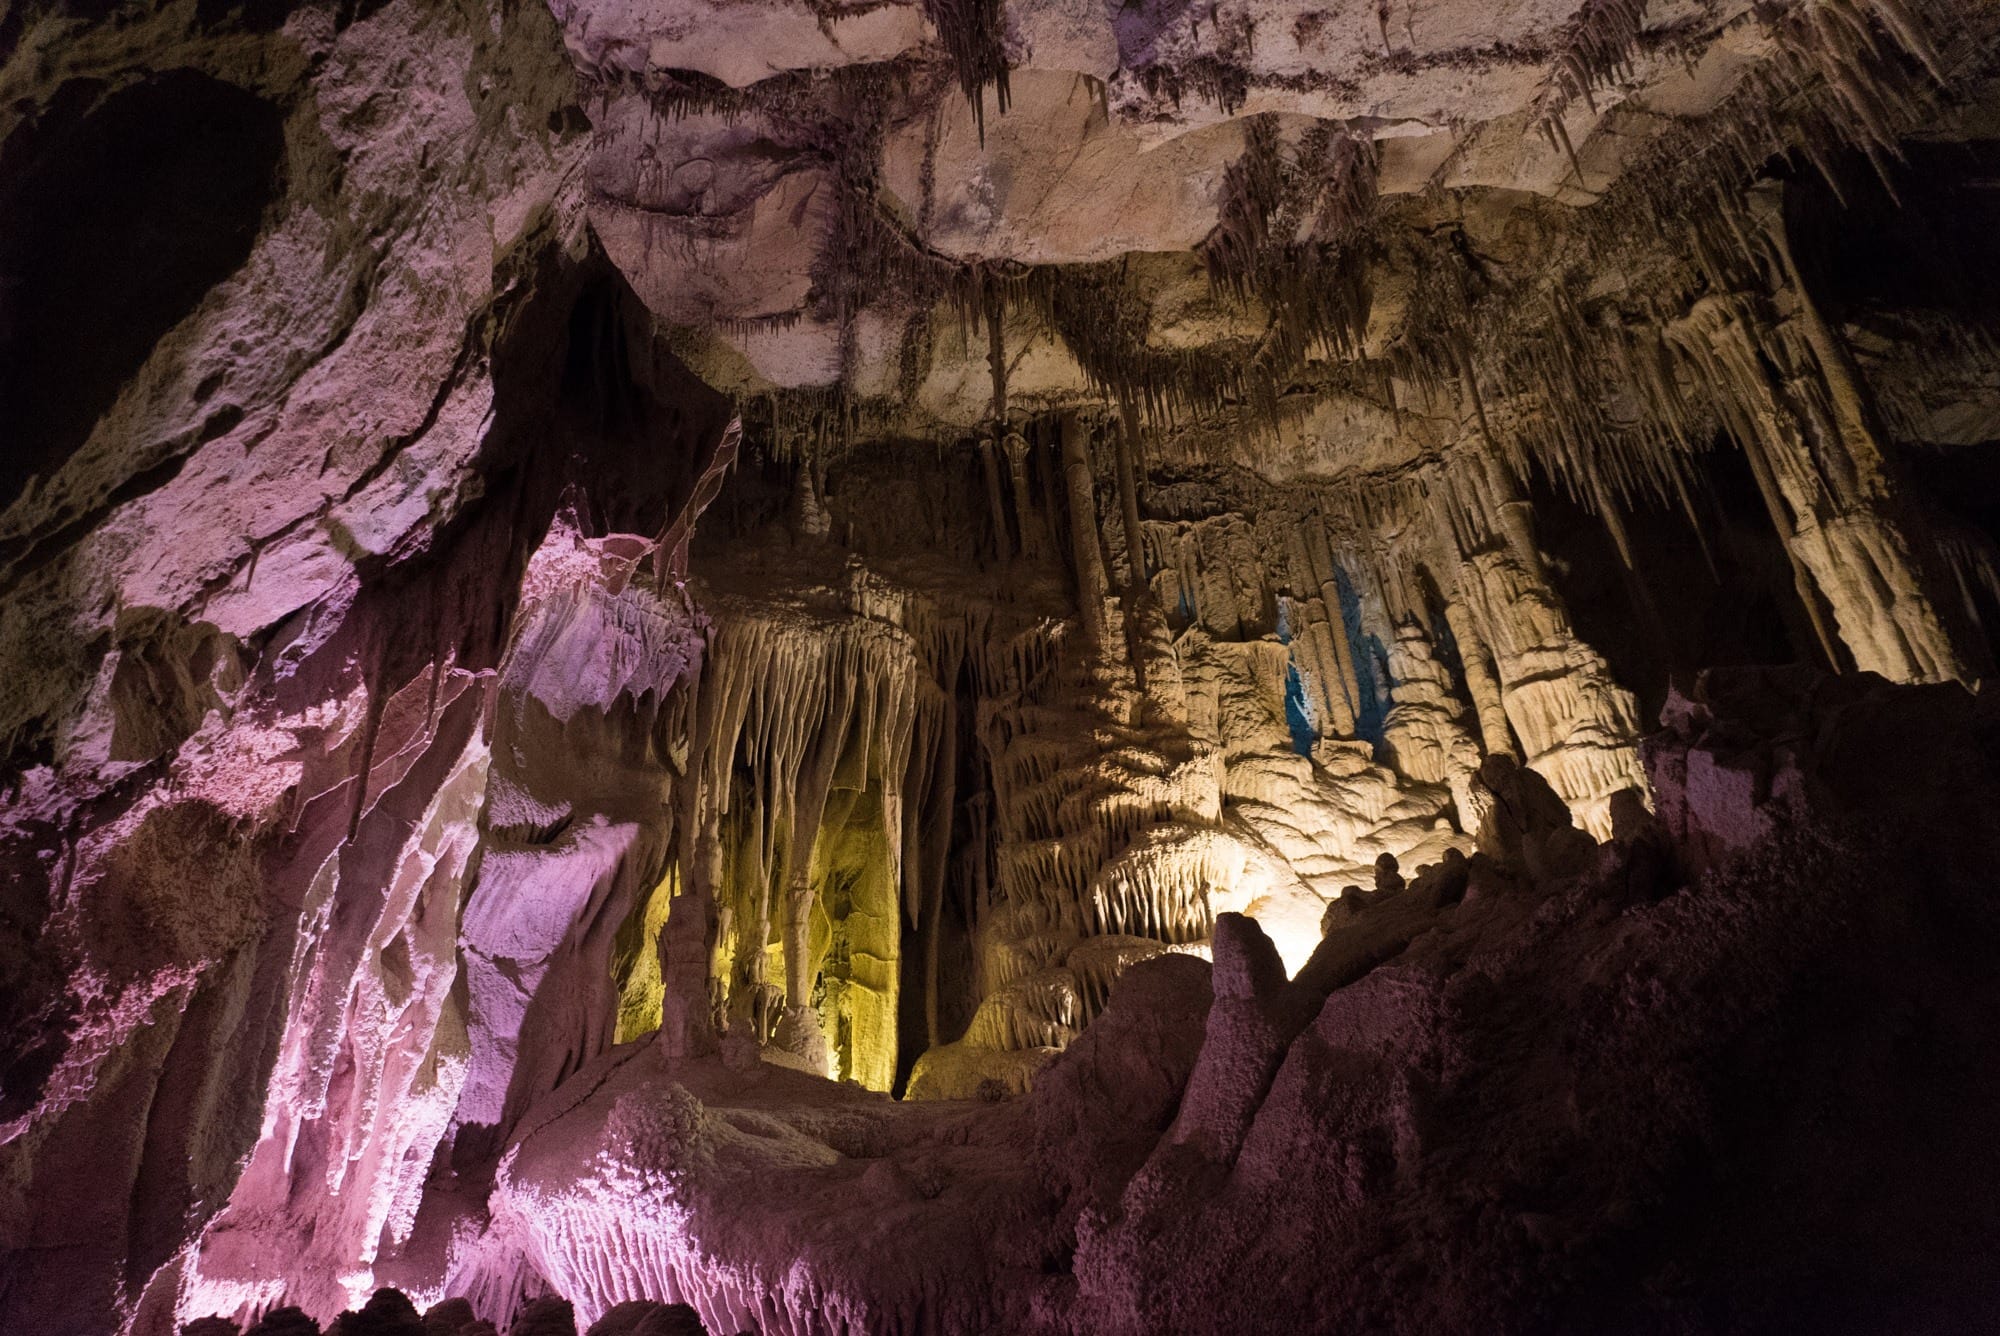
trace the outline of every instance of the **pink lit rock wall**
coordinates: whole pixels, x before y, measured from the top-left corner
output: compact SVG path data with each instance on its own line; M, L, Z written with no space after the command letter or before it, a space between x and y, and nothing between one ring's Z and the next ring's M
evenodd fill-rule
M10 900L4 951L6 1326L40 1331L169 1330L179 1312L238 1311L283 1297L327 1317L370 1289L368 1264L409 1230L462 1093L507 1085L513 1058L490 1043L500 999L479 997L461 961L461 917L483 863L496 711L530 695L501 676L530 554L564 496L591 507L593 532L638 519L654 534L722 427L711 401L681 395L640 456L629 396L617 431L606 431L592 386L564 382L562 350L575 337L623 338L615 289L591 288L559 182L576 147L569 78L536 11L504 18L391 5L360 20L302 12L259 44L233 23L208 32L177 11L126 29L138 41L291 109L294 141L243 267L174 328L66 467L20 497L7 514L0 727L12 741L3 835ZM663 680L591 678L588 656L566 663L567 709L659 688L686 662L671 651L637 666ZM86 125L136 96L112 87L54 103L41 124L60 134L66 107ZM418 183L442 174L478 183L407 208ZM70 58L80 69L118 49L109 31L78 42ZM545 1086L585 1030L548 1039Z

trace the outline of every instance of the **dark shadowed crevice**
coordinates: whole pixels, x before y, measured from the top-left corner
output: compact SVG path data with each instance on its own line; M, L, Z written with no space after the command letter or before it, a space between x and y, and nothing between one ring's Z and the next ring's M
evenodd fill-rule
M0 507L12 503L32 476L53 473L77 450L163 337L245 261L278 185L283 143L280 109L259 97L191 70L174 70L108 94L101 84L78 80L64 86L38 119L17 131L0 151L0 419L7 422L10 448L0 455Z
M1814 173L1803 176L1788 187L1786 221L1807 283L1834 319L1847 320L1872 312L1929 309L1990 329L2000 324L2000 180L2000 140L1977 140L1951 144L1912 142L1901 145L1905 160L1894 174L1895 195L1857 158L1833 166L1838 192Z
M1637 696L1642 727L1652 727L1672 681L1708 666L1818 662L1814 638L1781 544L1756 493L1748 465L1740 451L1725 447L1706 453L1698 501L1699 533L1681 511L1655 503L1632 508L1622 516L1633 546L1634 570L1626 572L1607 527L1560 489L1539 478L1532 494L1539 543L1549 558L1550 575L1583 640L1605 656L1614 677Z
M202 27L210 29L234 29L259 34L274 32L280 29L296 7L292 0L196 0L196 20Z
M558 430L572 461L572 478L592 512L584 518L604 531L655 532L688 501L711 443L719 438L729 414L729 401L701 381L664 348L651 315L623 277L599 258L570 309L561 346L557 397Z

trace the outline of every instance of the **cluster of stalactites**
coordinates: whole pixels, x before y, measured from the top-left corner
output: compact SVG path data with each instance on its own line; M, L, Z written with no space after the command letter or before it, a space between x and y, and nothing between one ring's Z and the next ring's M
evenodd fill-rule
M1686 394L1662 350L1659 327L1685 305L1689 280L1716 287L1745 268L1743 230L1734 224L1743 185L1773 156L1797 154L1830 170L1836 149L1860 149L1887 175L1901 135L1936 115L1941 93L1983 54L1923 5L1905 0L1797 0L1756 10L1774 48L1719 110L1660 137L1578 218L1586 238L1567 274L1494 288L1448 229L1438 229L1415 259L1419 292L1403 335L1385 355L1363 355L1379 162L1367 129L1320 121L1289 142L1271 115L1246 118L1244 151L1222 181L1216 227L1199 246L1219 293L1256 299L1269 314L1261 336L1197 349L1151 347L1144 304L1129 290L1123 263L1030 266L1001 259L957 260L934 251L882 202L879 175L884 109L916 95L921 72L895 63L846 71L817 82L786 76L758 86L756 106L774 119L814 126L833 162L832 214L806 307L848 331L864 306L912 312L911 331L940 303L958 310L967 346L990 343L996 368L1007 360L1004 329L1010 310L1027 310L1063 341L1098 392L1160 425L1208 414L1236 415L1251 433L1274 427L1309 357L1394 400L1405 386L1433 404L1441 391L1462 400L1493 445L1566 481L1592 509L1615 510L1643 492L1673 499L1686 491L1687 455L1705 446L1719 415ZM1570 24L1531 120L1574 157L1563 115L1628 73L1641 43L1672 43L1671 29L1647 30L1645 0L1590 0ZM862 402L839 386L773 394L765 433L776 453L821 456L873 431L893 432L908 403ZM994 16L977 0L941 0L930 9L968 96L1005 79ZM1595 278L1657 272L1662 244L1693 258L1618 298L1615 313L1583 298ZM1007 419L1004 375L996 370L994 419ZM750 94L706 90L725 111ZM682 107L669 90L656 92L665 113Z
M1812 0L1761 12L1777 51L1717 113L1667 136L1596 205L1578 215L1586 237L1577 262L1524 290L1487 284L1450 228L1437 232L1418 260L1418 290L1402 341L1361 385L1374 385L1394 407L1403 393L1460 411L1486 448L1504 458L1521 486L1536 472L1555 481L1606 522L1624 560L1632 560L1622 513L1642 498L1680 505L1692 517L1695 458L1722 429L1746 446L1740 387L1720 383L1671 328L1701 294L1756 292L1795 305L1803 296L1781 232L1754 205L1745 187L1771 157L1798 154L1839 189L1835 150L1857 148L1889 182L1900 136L1936 116L1942 91L1988 56L1940 34L1939 17L1899 0ZM1374 208L1372 148L1326 128L1290 150L1267 119L1252 117L1244 154L1226 176L1217 229L1202 246L1219 286L1240 293L1257 290L1274 312L1274 333L1297 315L1318 332L1308 342L1336 356L1359 357L1340 320L1312 327L1313 307L1281 292L1302 209L1319 211L1305 237L1350 239L1366 231ZM1029 286L1095 318L1056 322L1089 332L1077 355L1110 392L1170 421L1176 408L1206 409L1256 399L1240 368L1261 362L1232 349L1235 372L1207 372L1199 354L1180 352L1168 360L1106 355L1131 321L1117 319L1116 283L1069 285L1031 279ZM1613 81L1632 59L1645 6L1599 0L1580 12L1542 103L1548 133L1561 135L1561 109ZM1835 423L1851 438L1851 380L1822 348L1793 349L1781 364L1797 366L1798 410ZM1766 336L1823 344L1806 299L1805 320L1763 320ZM1624 274L1632 286L1608 303L1590 292L1605 274ZM1684 239L1689 263L1661 265L1660 242ZM1243 427L1276 420L1269 401Z
M1994 586L1994 552L1979 543L1934 544L1909 517L1873 399L1837 329L1822 316L1792 254L1780 184L1747 184L1772 154L1801 154L1838 190L1834 149L1863 151L1891 185L1898 137L1930 116L1955 67L1926 18L1903 4L1819 0L1766 15L1779 47L1720 113L1661 142L1689 164L1630 172L1588 212L1580 263L1529 293L1474 290L1461 267L1439 263L1421 287L1401 368L1429 404L1455 402L1485 455L1504 464L1518 486L1547 477L1602 519L1623 564L1636 566L1625 514L1642 499L1680 506L1700 537L1695 511L1699 454L1725 439L1745 453L1827 664L1868 668L1900 681L1973 680L1986 656L1976 642L1973 586ZM1607 300L1584 295L1608 273L1625 275L1627 287ZM1462 549L1482 541L1463 521L1478 509L1451 509ZM1686 237L1683 263L1657 256L1661 237Z
M724 966L718 973L724 1007L770 1033L770 1022L789 1017L804 1058L832 1058L812 1036L831 1027L810 1012L814 988L843 915L829 914L823 900L831 881L839 880L853 911L888 920L871 953L886 967L873 982L872 1016L848 1024L875 1037L874 1051L847 1055L847 1065L867 1083L884 1087L894 1071L894 959L905 875L914 880L917 868L906 856L905 794L923 783L938 747L943 715L942 692L921 663L913 637L889 624L862 617L820 622L779 616L729 615L719 619L700 689L704 735L696 788L696 858L713 839L721 880L706 890L715 897ZM858 806L867 808L876 852L845 868L832 867L829 846L843 837ZM772 978L770 949L775 942L782 971ZM815 919L827 922L816 944Z
M1475 413L1483 414L1482 381L1493 398L1520 396L1534 409L1519 416L1530 447L1553 476L1572 476L1606 492L1605 502L1627 500L1630 486L1669 498L1681 472L1671 460L1643 458L1698 444L1724 416L1688 392L1689 376L1662 347L1664 327L1701 294L1781 289L1794 281L1779 238L1755 214L1747 188L1772 158L1803 157L1838 192L1837 153L1848 148L1866 154L1891 190L1900 137L1936 118L1945 90L1985 59L1972 25L1955 24L1972 43L1964 51L1939 38L1942 18L1899 0L1807 0L1758 12L1777 49L1715 113L1659 138L1579 218L1584 242L1572 263L1532 291L1477 291L1443 248L1433 255L1404 358L1409 380L1426 383L1461 380ZM1561 62L1547 99L1556 107L1599 86L1629 58L1635 26L1631 5L1600 0L1578 16L1576 49ZM1607 275L1622 275L1629 286L1609 305L1588 303L1582 293Z
M960 915L975 925L990 904L986 878L952 861L961 708L966 700L1017 699L1048 677L1058 656L1059 624L998 625L990 607L943 608L930 596L874 579L855 578L838 609L715 601L701 672L676 699L687 731L674 756L678 831L670 865L651 898L634 913L645 943L666 954L674 914L706 916L708 1030L740 1028L830 1074L886 1090L895 1079L903 929L932 930L949 883L960 887ZM619 1038L634 1038L660 1024L673 987L665 960L626 961ZM935 1033L939 982L932 961L923 1002Z

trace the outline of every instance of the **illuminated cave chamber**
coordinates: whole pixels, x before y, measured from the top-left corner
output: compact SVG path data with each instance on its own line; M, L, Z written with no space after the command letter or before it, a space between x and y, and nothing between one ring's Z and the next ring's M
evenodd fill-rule
M68 2L0 15L0 415L21 434L0 482L0 1331L271 1336L354 1312L344 1332L466 1329L813 1333L1974 1329L1996 1313L2000 1086L1994 636L2000 612L2000 13L1942 0L1363 6L625 0L202 4L128 13Z
M1477 830L1482 742L1540 765L1589 825L1608 835L1610 796L1639 784L1634 703L1571 629L1554 592L1469 505L1460 518L1483 549L1463 553L1410 504L1422 558L1360 548L1364 535L1333 501L1262 496L1219 514L1213 478L1172 483L1165 514L1141 514L1142 581L1135 590L1117 511L1117 419L1071 413L1031 419L1004 446L1008 472L991 492L981 444L852 447L852 459L787 461L738 478L694 549L696 602L713 625L698 675L661 710L669 731L690 730L675 801L691 804L669 835L671 868L625 930L623 1035L656 1025L662 998L654 941L680 888L713 900L717 1011L810 1065L882 1090L912 1076L917 1093L968 1095L990 1080L1016 1091L1099 1010L1123 967L1168 949L1203 953L1217 912L1251 912L1296 970L1319 939L1323 906L1348 885L1372 886L1379 857L1427 864ZM884 493L903 521L882 532Z

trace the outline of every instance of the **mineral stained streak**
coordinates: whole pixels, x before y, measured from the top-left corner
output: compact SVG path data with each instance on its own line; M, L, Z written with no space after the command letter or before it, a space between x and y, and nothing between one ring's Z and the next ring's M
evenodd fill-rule
M2000 602L2000 10L1989 0L1339 0L873 0L19 0L0 26L0 1332L51 1336L633 1336L1004 1333L1976 1331L2000 1324L2000 901L2000 709L1990 695Z

